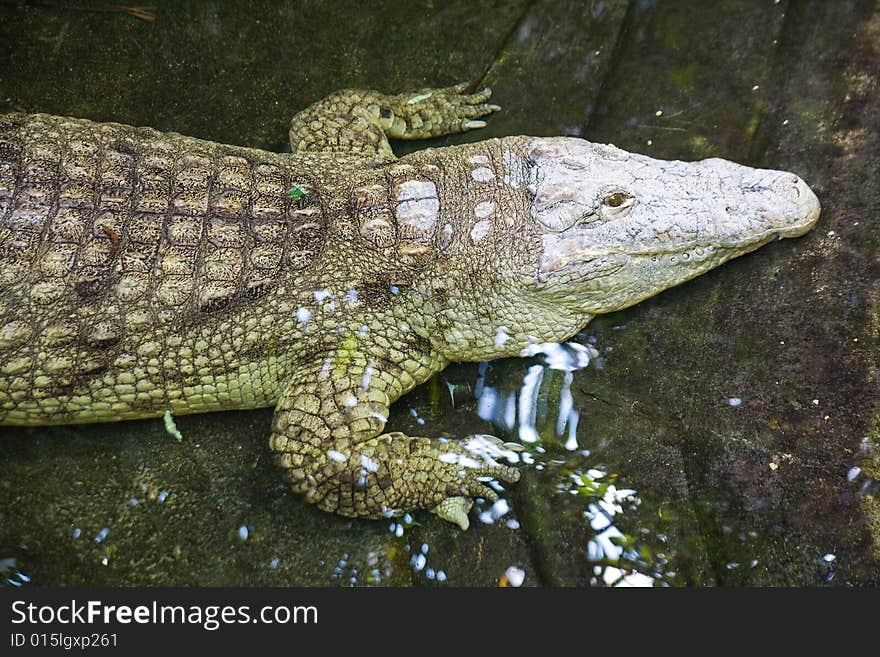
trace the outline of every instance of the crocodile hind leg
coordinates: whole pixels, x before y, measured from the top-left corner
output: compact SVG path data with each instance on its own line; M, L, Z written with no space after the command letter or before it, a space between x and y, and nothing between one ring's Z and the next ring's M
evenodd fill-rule
M387 138L406 139L423 139L480 128L487 124L479 118L498 110L499 106L487 102L491 95L491 89L487 88L473 94L465 93L467 82L450 87L439 89L425 88L402 94L388 95L374 91L358 90L341 90L315 103L293 117L290 128L290 140L293 151L335 151L367 156L394 157Z
M519 472L494 460L512 454L496 437L472 436L463 440L411 437L399 432L383 432L391 402L444 366L443 360L430 354L403 356L395 360L373 359L359 352L332 355L325 361L294 376L277 404L270 443L277 465L285 469L285 477L295 492L302 493L321 509L348 516L376 518L395 516L409 510L428 509L466 529L472 497L496 500L498 495L483 482L490 477L516 482Z

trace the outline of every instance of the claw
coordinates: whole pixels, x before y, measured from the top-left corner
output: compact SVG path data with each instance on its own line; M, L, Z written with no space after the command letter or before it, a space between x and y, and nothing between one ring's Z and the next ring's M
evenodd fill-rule
M431 511L443 519L458 525L463 531L469 529L469 524L468 513L473 505L473 501L466 497L447 497Z
M478 104L482 103L486 100L491 96L492 92L491 88L487 87L480 91L473 94L468 97L467 102L470 104Z
M503 444L503 441L494 435L488 434L478 433L480 434L472 434L472 438L476 439L489 444L499 446Z
M462 108L462 114L469 118L474 118L484 116L490 114L494 111L491 107L499 107L497 106L492 106L484 104L480 104L476 105L470 105Z
M484 121L480 120L469 120L462 125L463 129L466 130L476 129L485 127L488 124Z

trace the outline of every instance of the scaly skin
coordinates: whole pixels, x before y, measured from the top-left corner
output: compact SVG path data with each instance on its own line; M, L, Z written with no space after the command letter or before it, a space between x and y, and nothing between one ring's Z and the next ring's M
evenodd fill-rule
M36 425L107 421L276 405L269 445L292 488L323 509L351 516L383 517L425 507L465 528L472 497L497 498L485 478L516 481L519 472L496 461L511 450L489 435L451 441L384 432L390 404L449 363L514 356L534 342L566 340L598 313L625 307L772 240L806 233L818 217L818 201L793 174L756 170L715 159L698 163L664 162L575 139L514 137L393 157L387 137L416 139L483 127L480 117L499 109L488 103L489 89L469 96L461 86L389 96L370 91L341 91L299 113L292 121L290 156L230 146L142 128L41 115L5 115L0 125L0 424ZM296 186L306 193L296 200L287 192Z

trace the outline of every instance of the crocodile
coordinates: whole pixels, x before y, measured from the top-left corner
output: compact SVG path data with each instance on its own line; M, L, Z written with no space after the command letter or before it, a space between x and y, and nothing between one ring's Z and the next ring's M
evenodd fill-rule
M0 115L0 425L42 425L102 422L233 409L275 407L268 445L290 488L328 512L379 519L425 508L465 529L474 498L498 499L490 483L517 481L514 446L491 436L423 437L385 430L391 403L451 363L517 356L540 342L564 342L598 314L622 309L777 239L803 236L818 220L820 204L808 186L793 173L752 168L721 159L665 161L572 137L511 136L395 156L388 138L421 139L481 128L499 107L489 102L491 89L471 92L463 85L392 95L352 89L335 93L295 115L290 124L291 154L227 145L147 128L38 114Z

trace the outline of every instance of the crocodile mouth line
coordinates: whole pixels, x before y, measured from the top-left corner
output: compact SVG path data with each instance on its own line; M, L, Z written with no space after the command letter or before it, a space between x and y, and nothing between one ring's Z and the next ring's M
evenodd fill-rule
M797 224L781 227L768 229L764 231L739 240L722 242L710 242L706 240L694 241L681 244L662 246L654 246L650 248L620 248L608 247L598 250L587 247L575 251L571 256L572 264L579 261L611 256L648 257L682 255L686 253L695 253L702 257L700 250L711 253L748 249L782 239L802 236L815 222L812 216L806 220Z
M563 274L572 272L587 262L601 258L614 259L606 265L590 273L590 278L602 278L612 275L624 267L627 259L681 258L682 263L692 262L696 264L711 260L718 262L718 258L729 259L730 253L745 254L755 250L771 242L782 239L778 230L773 229L741 241L719 245L706 242L694 242L670 248L645 250L606 249L600 252L589 249L580 250L570 255L568 261L560 266L546 268L541 274Z

